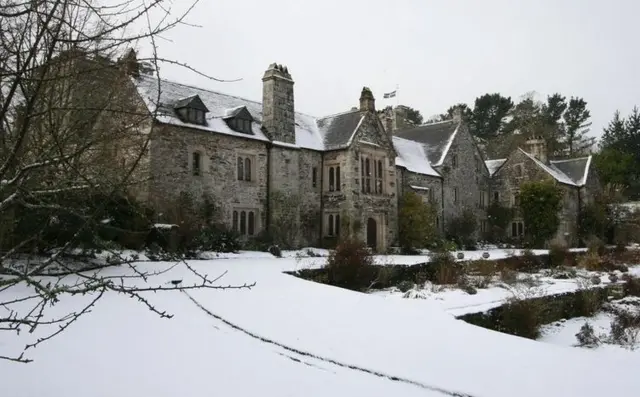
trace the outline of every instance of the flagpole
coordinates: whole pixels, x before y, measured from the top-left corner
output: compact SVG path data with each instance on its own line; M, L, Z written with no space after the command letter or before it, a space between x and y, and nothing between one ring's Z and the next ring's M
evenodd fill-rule
M398 96L399 86L400 85L396 84L396 96L395 94L396 100L396 108L399 104L399 100Z

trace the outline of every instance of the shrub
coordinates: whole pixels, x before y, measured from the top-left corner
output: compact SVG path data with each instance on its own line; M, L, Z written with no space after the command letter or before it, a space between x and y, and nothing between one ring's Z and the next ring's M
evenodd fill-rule
M398 216L399 234L399 240L401 247L404 252L409 252L416 248L425 248L435 241L437 235L436 220L436 212L432 205L426 204L420 196L413 192L408 192L402 196L400 203Z
M640 331L640 315L623 311L619 311L611 324L610 335L610 339L615 343L629 348L634 349L639 341Z
M520 205L524 222L527 228L527 239L535 246L543 246L545 241L549 240L556 232L560 223L560 219L558 213L561 208L561 202L563 195L562 189L558 187L551 181L543 181L539 182L526 182L521 185L520 196Z
M378 274L378 270L374 265L373 257L370 251L364 242L355 239L347 238L338 243L337 247L329 255L326 266L327 270L328 282L332 285L344 288L361 291L369 287L375 280Z
M500 271L500 280L504 283L508 285L511 285L516 283L518 279L518 272L512 269L506 268L502 268Z
M537 339L540 335L540 330L542 315L544 310L544 306L540 300L530 299L521 299L511 298L506 306L501 320L503 329L510 334L532 339Z
M626 277L626 282L623 289L625 295L640 297L640 278L634 277Z
M578 260L578 266L590 271L597 271L601 269L602 258L595 252L590 251L586 254L581 256Z
M475 246L475 242L473 236L475 232L477 225L475 214L471 210L467 209L458 217L451 220L448 226L448 238L456 242L459 246L468 247Z
M510 265L512 269L517 271L530 273L539 270L542 266L540 259L536 256L534 252L528 249L526 249L521 251L521 255L517 256L510 257Z
M549 250L549 263L550 267L555 268L565 265L567 261L569 255L569 251L565 242L555 239L550 243Z
M436 284L445 285L456 284L460 277L464 275L464 265L458 263L450 252L445 252L441 253L436 253L431 255L430 265L434 270L434 283Z
M506 230L513 217L513 213L512 209L501 205L498 201L493 201L487 209L487 220L490 228L489 237L488 235L489 241L496 242L501 242L505 240L506 234Z
M594 253L601 256L605 254L606 252L606 247L603 240L597 237L593 236L587 239L587 252Z
M414 287L414 283L413 283L409 281L403 281L399 283L397 287L403 293L405 293L410 290Z
M598 346L600 342L599 338L595 334L593 327L587 322L585 322L578 333L576 334L576 338L578 342L578 345L582 347L593 348Z
M578 224L578 235L581 239L586 240L593 238L603 239L605 238L605 234L609 224L606 205L603 203L595 202L587 205L582 208L579 213Z
M184 249L192 251L202 251L225 252L236 252L241 249L241 245L235 232L230 231L223 225L210 225L202 228L193 241L186 243Z

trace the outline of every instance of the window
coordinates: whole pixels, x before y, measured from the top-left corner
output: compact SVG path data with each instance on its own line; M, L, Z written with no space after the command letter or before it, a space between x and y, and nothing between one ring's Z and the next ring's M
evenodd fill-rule
M494 192L494 202L499 202L499 192L495 191L497 192Z
M242 157L238 157L237 160L237 179L241 181L244 180L244 161Z
M524 235L524 223L521 221L515 221L511 223L511 237L523 237Z
M429 189L428 193L429 197L429 201L433 203L435 201L434 198L434 191L433 189Z
M523 169L521 164L516 164L514 167L514 175L517 177L522 177L523 175Z
M480 223L480 230L483 234L484 233L488 232L488 222L485 220L481 220Z
M178 109L178 113L183 122L195 124L205 125L205 114L204 110L186 106L188 107L183 107Z
M248 157L244 159L245 164L244 168L245 176L245 181L251 181L251 161Z
M249 134L252 133L251 122L252 124L251 120L250 120L237 117L235 118L229 119L227 122L229 126L229 127L238 132L245 133Z
M312 170L312 187L317 187L317 167L313 167Z
M242 181L252 181L252 159L249 157L245 157L241 156L237 158L237 180Z
M234 210L232 216L232 227L233 231L241 235L246 236L252 236L256 234L256 212L253 210Z
M328 169L329 176L328 181L329 184L328 189L331 192L335 191L339 191L341 190L340 171L340 166L330 166Z
M383 163L384 159L376 159L365 156L361 156L361 176L360 180L361 184L361 192L367 194L384 194L384 174Z
M382 178L383 174L382 161L378 159L377 164L375 176L375 193L378 194L382 194L383 187L383 183Z
M331 192L335 190L335 172L334 167L330 167L329 170L329 191Z
M519 207L520 205L520 192L514 192L512 196L512 207Z
M371 174L370 159L366 157L365 162L365 188L366 186L365 192L367 193L371 193Z
M453 201L456 202L458 201L458 192L457 188L453 188Z
M456 168L457 166L457 155L454 154L452 157L451 164L452 168Z
M479 204L480 208L486 208L488 201L489 195L488 197L488 192L484 191L480 191L480 200Z
M340 215L338 214L329 214L327 217L326 235L329 237L338 236L340 235Z
M199 152L193 152L192 155L192 174L196 176L200 175L201 173L201 156Z

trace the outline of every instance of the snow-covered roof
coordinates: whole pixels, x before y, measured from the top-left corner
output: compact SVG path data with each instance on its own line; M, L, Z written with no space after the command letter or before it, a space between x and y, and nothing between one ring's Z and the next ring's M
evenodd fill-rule
M396 161L396 165L405 168L409 171L425 175L440 177L440 175L431 165L428 157L423 145L413 141L396 136L393 136L393 144L397 154Z
M155 117L159 122L235 136L263 141L269 141L268 137L262 132L262 104L256 101L174 82L152 76L142 75L138 78L132 79L140 95L151 113L157 112ZM296 111L295 116L295 147L317 150L325 150L324 139L325 133L318 127L317 118ZM186 123L179 119L172 108L177 101L196 95L200 98L209 111L206 116L207 125L199 125ZM243 107L246 107L254 120L251 134L238 132L231 129L223 119Z
M453 120L447 120L441 122L424 124L419 126L397 131L395 134L399 137L420 143L423 147L432 165L436 167L442 165L445 158L460 126L460 123Z
M565 160L560 160L550 161L549 165L545 164L523 149L519 148L519 150L536 163L541 168L559 182L567 185L576 186L583 186L586 182L591 162L591 156L587 157Z
M492 160L486 160L485 163L491 177L504 163L505 163L507 159L494 159Z

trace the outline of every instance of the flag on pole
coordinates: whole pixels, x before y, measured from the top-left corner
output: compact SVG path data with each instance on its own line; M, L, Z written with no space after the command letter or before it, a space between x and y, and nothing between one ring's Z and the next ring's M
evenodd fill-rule
M384 93L383 97L384 99L388 99L396 97L396 90L393 91L388 93Z

